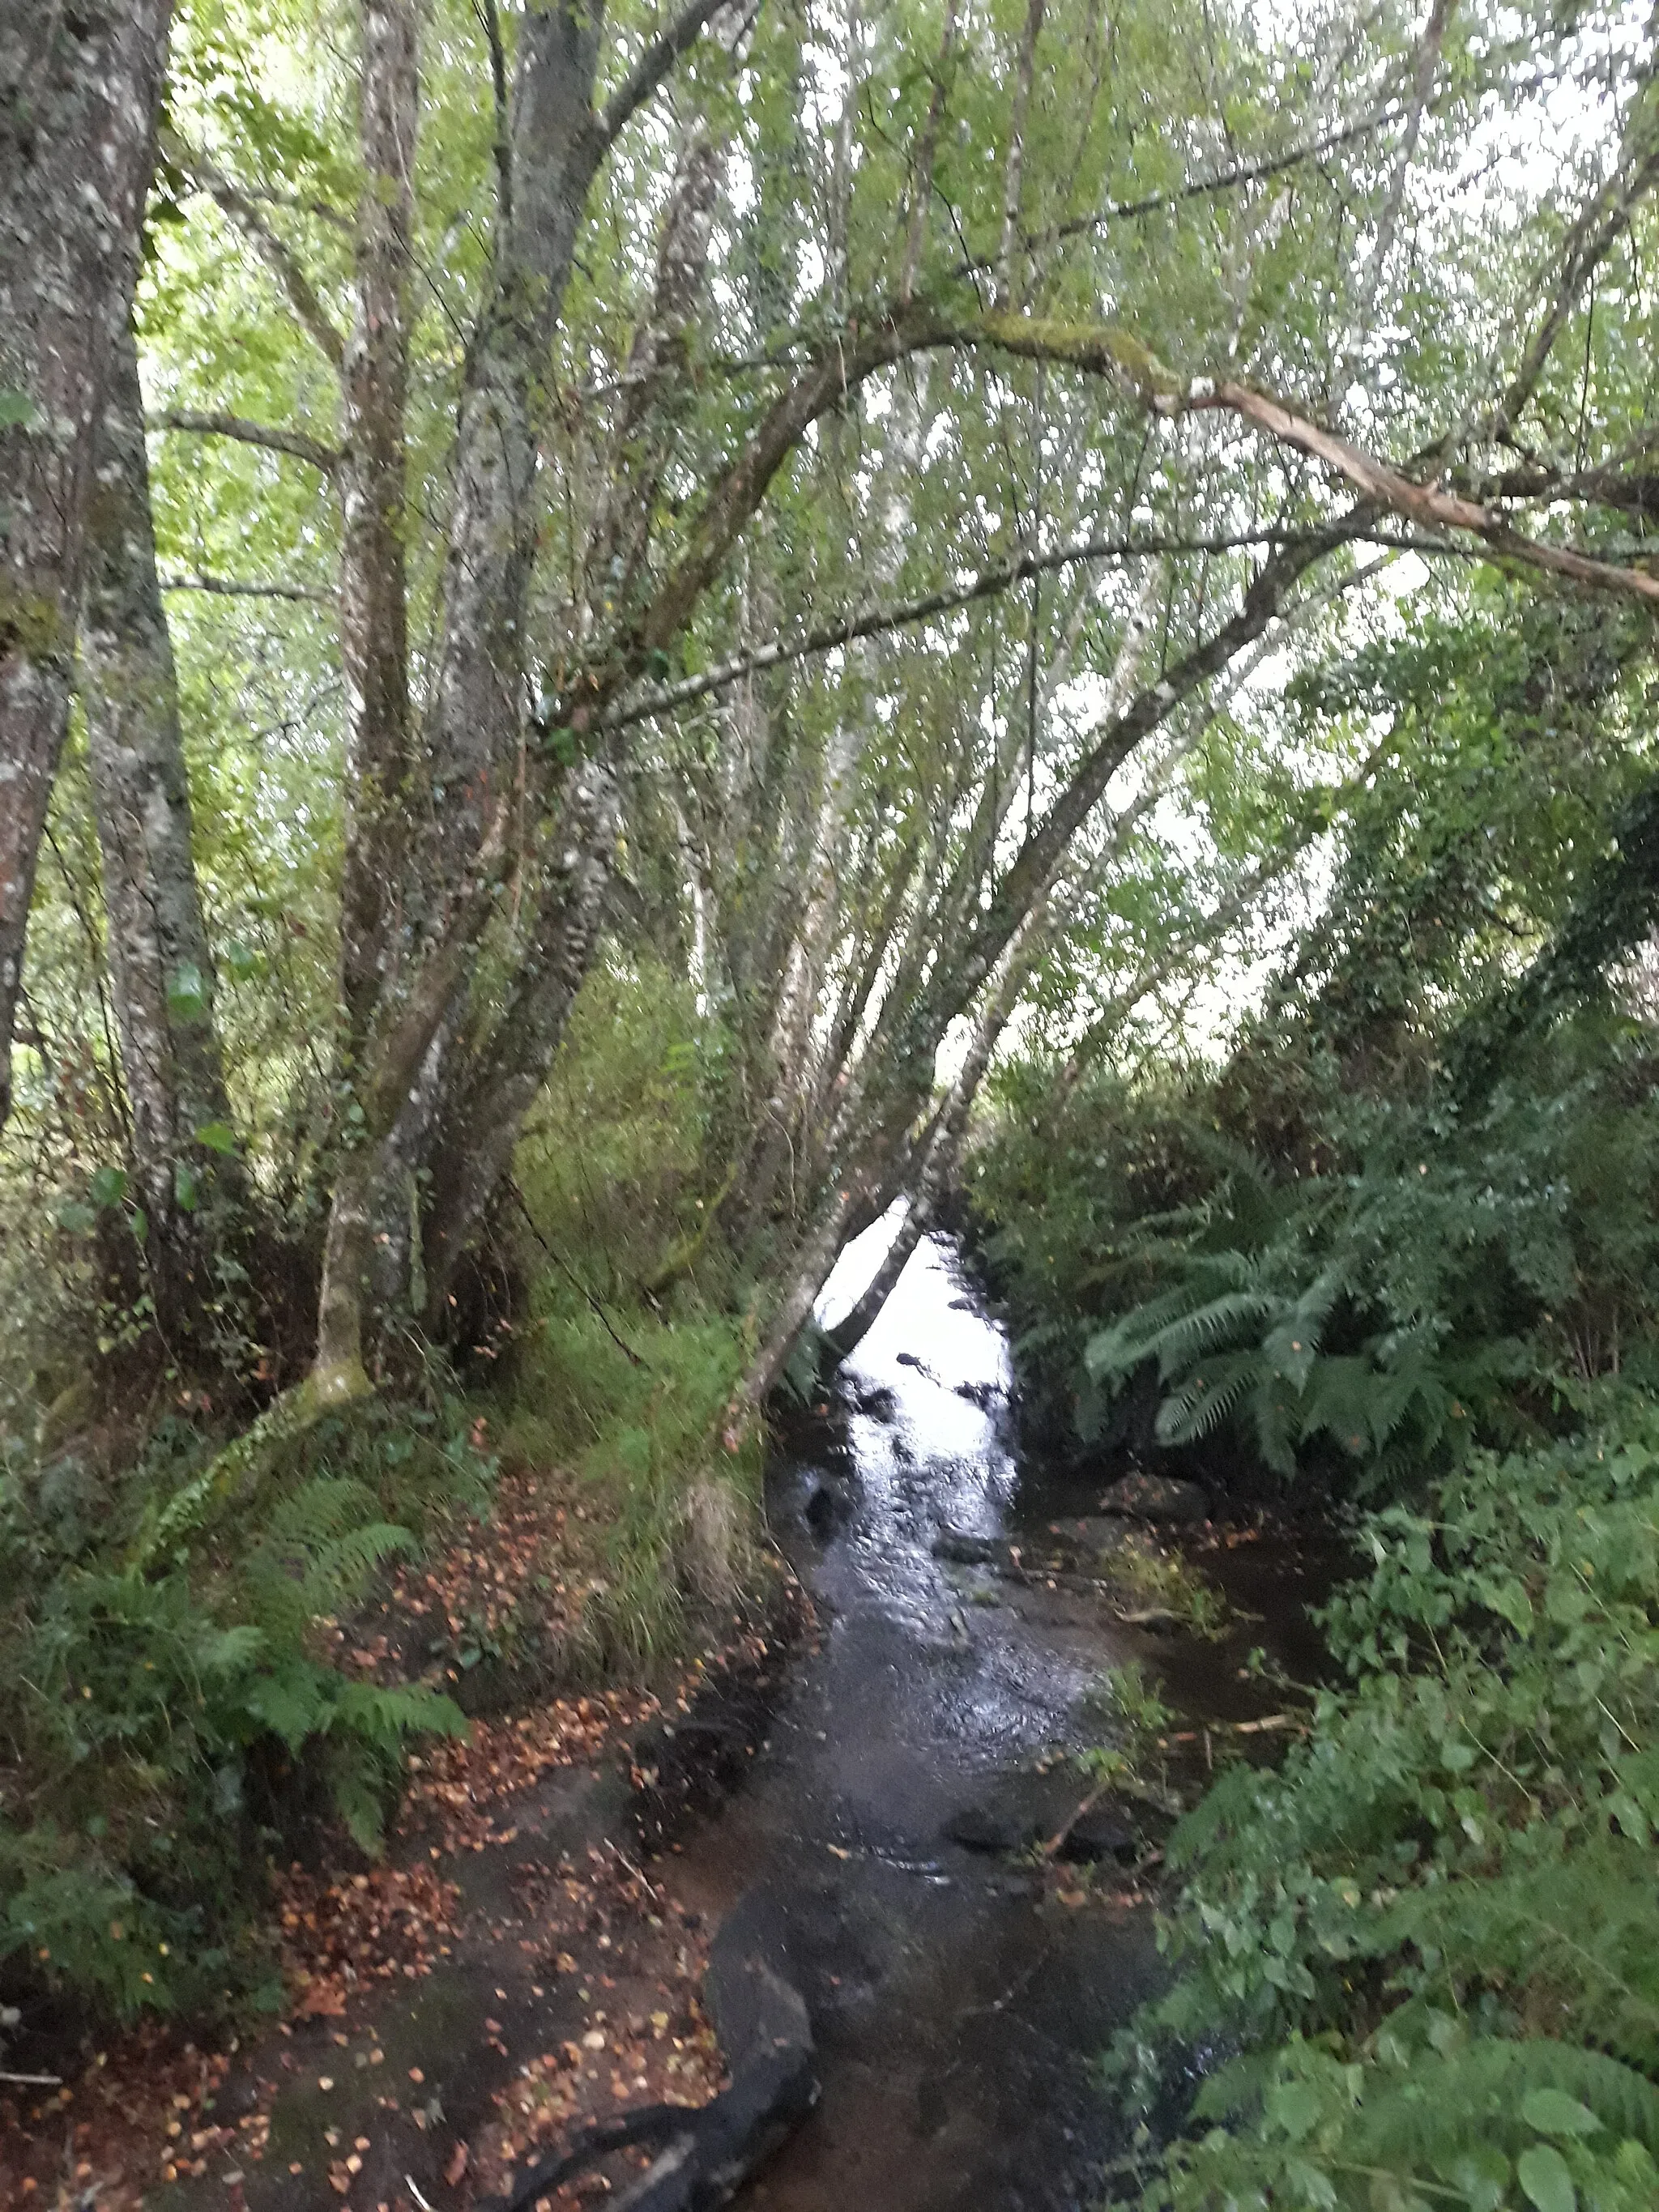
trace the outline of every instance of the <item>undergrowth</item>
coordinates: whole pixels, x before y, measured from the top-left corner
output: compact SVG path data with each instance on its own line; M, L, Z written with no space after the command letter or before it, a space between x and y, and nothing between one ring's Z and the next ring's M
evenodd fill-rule
M521 1295L511 1328L489 1341L497 1365L468 1396L434 1353L402 1390L324 1421L256 1462L231 1495L208 1474L227 1439L224 1415L173 1376L123 1405L100 1401L109 1319L94 1270L55 1276L51 1304L12 1315L0 1347L0 2004L58 1990L95 2014L207 2014L280 1998L261 1920L266 1862L342 1830L359 1850L375 1852L415 1735L464 1731L461 1711L429 1683L370 1682L338 1669L337 1628L383 1589L390 1571L489 1510L495 1467L503 1458L576 1510L542 1517L569 1553L553 1563L574 1628L556 1656L573 1680L659 1674L740 1606L754 1564L759 1451L730 1455L716 1442L717 1419L752 1349L706 1261L684 1262L697 1238L702 1134L720 1046L672 979L647 964L597 972L519 1153L514 1204L500 1234ZM459 1675L483 1651L488 1626L465 1621L440 1653ZM544 1667L518 1670L501 1644L506 1692L554 1688ZM648 1288L672 1257L675 1286L664 1297Z
M1116 2067L1144 2098L1195 2049L1234 2052L1205 2080L1188 2124L1137 2198L1146 2212L1261 2206L1425 2212L1433 2206L1634 2212L1659 2200L1659 1923L1651 1872L1659 1805L1659 1407L1632 1392L1600 1392L1580 1440L1503 1456L1476 1451L1422 1510L1390 1506L1364 1524L1373 1568L1332 1603L1328 1626L1348 1684L1319 1694L1309 1733L1276 1771L1234 1767L1176 1827L1167 1856L1185 1887L1165 1934L1179 1978L1120 2045Z
M370 1408L322 1424L289 1463L252 1494L222 1500L200 1480L219 1439L176 1418L161 1422L133 1463L106 1469L73 1448L41 1461L14 1438L0 1467L0 1967L18 1987L58 1983L117 2014L275 2000L275 1984L253 1923L264 1856L276 1834L321 1817L340 1820L362 1850L376 1850L410 1734L465 1729L452 1702L422 1686L383 1687L344 1677L323 1656L319 1624L362 1598L382 1563L410 1550L453 1510L483 1502L489 1479L456 1403Z

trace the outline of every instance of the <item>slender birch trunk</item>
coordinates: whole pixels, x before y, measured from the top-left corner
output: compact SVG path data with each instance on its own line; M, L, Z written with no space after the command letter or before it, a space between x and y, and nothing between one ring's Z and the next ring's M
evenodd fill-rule
M38 854L67 721L82 556L83 513L109 363L130 317L166 62L172 0L98 0L73 9L10 0L0 9L0 1128L11 1107L11 1042Z
M410 811L410 740L405 547L405 418L408 377L407 286L413 221L413 177L419 94L416 0L361 0L359 125L364 182L357 216L355 318L341 360L343 441L335 475L340 501L339 634L346 702L346 854L342 894L342 983L348 1061L362 1048L382 981L394 958L405 891L405 831Z
M160 1326L173 1339L198 1328L211 1285L207 1265L221 1211L213 1196L241 1201L246 1186L230 1147L229 1109L214 1016L215 976L192 855L191 820L173 651L157 575L137 353L130 324L118 337L100 422L94 483L87 503L82 633L82 693L108 926L108 957L131 1121L131 1178L148 1220L147 1243Z

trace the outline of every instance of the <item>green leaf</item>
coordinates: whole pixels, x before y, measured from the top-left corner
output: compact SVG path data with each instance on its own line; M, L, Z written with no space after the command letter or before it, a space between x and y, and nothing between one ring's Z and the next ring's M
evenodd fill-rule
M210 1010L210 999L206 982L200 969L192 963L185 963L177 967L169 977L167 987L167 1002L169 1013L179 1020L191 1021L203 1019Z
M173 1182L175 1200L182 1212L188 1213L195 1212L199 1194L199 1178L188 1163L181 1160L175 1163Z
M118 1203L125 1194L128 1186L128 1176L120 1168L107 1164L100 1168L92 1178L89 1188L90 1200L95 1208L101 1211Z
M1518 2162L1517 2175L1522 2192L1537 2212L1576 2212L1577 2197L1571 2177L1559 2152L1549 2145L1535 2145L1522 2154Z
M234 1156L238 1147L234 1130L224 1121L214 1121L198 1127L194 1132L195 1139L205 1147L221 1155Z
M1275 2084L1267 2094L1267 2106L1269 2119L1293 2140L1299 2140L1310 2132L1321 2116L1322 2102L1315 2088L1308 2082L1289 2081Z
M1522 2112L1526 2123L1539 2132L1548 2136L1571 2137L1585 2136L1598 2130L1601 2124L1596 2115L1580 2101L1555 2088L1542 2086L1529 2092L1522 2100Z
M31 428L38 419L39 410L29 395L14 387L0 386L0 430L16 427Z
M59 1226L73 1234L89 1234L97 1226L97 1216L95 1212L81 1200L66 1197L58 1202L55 1217Z
M1499 2212L1507 2194L1510 2176L1510 2160L1494 2146L1478 2143L1458 2155L1448 2169L1449 2179L1468 2198L1471 2212Z

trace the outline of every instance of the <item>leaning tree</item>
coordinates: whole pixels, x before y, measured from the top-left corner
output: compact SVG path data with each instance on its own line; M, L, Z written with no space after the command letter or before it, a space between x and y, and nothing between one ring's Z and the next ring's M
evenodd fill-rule
M193 877L179 686L163 605L182 584L288 595L290 665L338 668L337 974L322 1022L314 1182L325 1191L311 1375L285 1415L362 1393L411 1338L438 1338L620 887L619 853L666 837L684 866L698 948L741 1005L751 1114L732 1145L720 1223L775 1283L776 1304L734 1413L760 1402L846 1235L899 1192L936 1190L998 1033L1046 943L1134 827L1125 767L1168 773L1253 657L1362 583L1382 549L1496 562L1548 585L1659 603L1643 560L1640 231L1659 162L1650 28L1618 6L1563 24L1492 10L1311 6L1268 37L1243 12L1177 7L1110 20L1082 0L1008 9L718 5L650 10L291 0L280 92L250 16L206 1L181 17L149 301L159 336L147 424L125 343L100 416L108 500L83 592L82 676L143 1240L171 1303L187 1305L272 1183L222 1062L215 957ZM162 574L152 530L158 497L176 537L250 456L307 568L291 580ZM935 1097L940 1042L967 1025L966 1079ZM254 334L242 357L215 338L220 316ZM1522 134L1536 150L1523 171L1498 158Z

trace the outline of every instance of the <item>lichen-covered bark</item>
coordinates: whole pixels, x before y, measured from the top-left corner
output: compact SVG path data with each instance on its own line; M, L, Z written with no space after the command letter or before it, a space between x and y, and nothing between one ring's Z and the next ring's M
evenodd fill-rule
M100 418L94 483L86 504L81 685L108 924L108 957L131 1128L131 1172L149 1221L152 1250L163 1326L191 1303L189 1279L202 1264L204 1209L214 1188L240 1196L241 1178L226 1150L228 1108L213 1016L214 973L191 853L191 823L173 657L157 577L137 346L130 325L118 335Z
M532 871L532 921L515 951L514 975L488 1036L438 1085L420 1244L424 1303L428 1315L441 1314L455 1265L507 1170L520 1121L545 1077L598 940L610 890L619 814L616 771L607 747L583 760L564 781L553 836ZM630 343L606 490L590 537L587 563L591 593L583 623L601 654L641 587L649 526L680 401L686 328L702 296L712 221L723 173L724 156L700 138L682 160L662 228L652 297ZM407 1116L398 1145L414 1152Z
M525 10L505 155L512 198L500 210L491 290L468 354L457 424L441 635L432 698L408 780L410 805L401 820L382 807L359 819L359 849L350 865L410 887L398 930L386 932L352 1069L353 1140L337 1164L319 1301L319 1372L358 1376L379 1329L374 1261L378 1209L398 1182L398 1156L422 1153L422 1133L408 1130L410 1096L453 1018L507 866L525 704L526 615L541 514L536 434L546 402L543 381L588 190L607 142L591 106L604 9L560 3Z
M11 1107L10 1045L38 851L67 719L82 558L83 510L105 380L115 342L129 319L166 58L172 0L89 0L72 9L28 0L0 0L0 1127Z
M521 1123L544 1081L596 946L610 890L618 814L616 780L604 763L590 760L577 771L565 796L559 831L566 842L550 866L554 888L542 901L534 940L526 949L507 1011L464 1091L449 1105L433 1154L422 1238L425 1304L428 1315L441 1314L455 1268L508 1166Z
M360 0L360 139L365 180L357 218L356 311L341 363L343 442L335 472L342 514L338 628L346 699L346 852L342 894L342 979L347 1050L354 1057L368 1031L380 982L393 955L404 888L403 846L410 803L410 708L405 564L405 414L408 374L407 285L413 220L413 175L418 106L417 22L414 0Z

